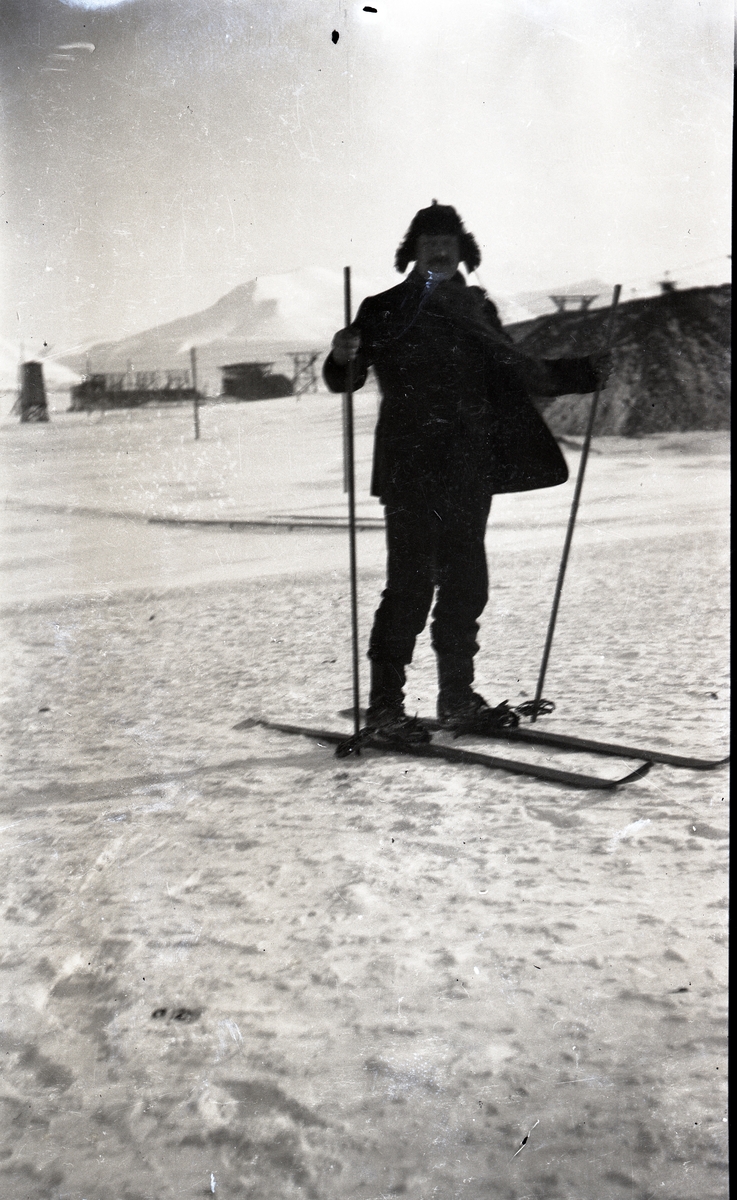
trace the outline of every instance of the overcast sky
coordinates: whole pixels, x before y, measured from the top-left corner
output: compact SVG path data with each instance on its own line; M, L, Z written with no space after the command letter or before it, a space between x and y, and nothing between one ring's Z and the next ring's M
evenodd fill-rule
M724 282L729 273L733 5L720 0L373 0L374 14L352 0L129 0L111 4L57 0L1 0L4 94L3 334L37 354L45 341L57 352L75 343L124 335L205 307L248 278L314 265L339 269L346 263L391 285L393 253L415 211L433 199L455 204L482 247L481 277L491 295L552 288L593 277L638 288L670 273L691 282Z

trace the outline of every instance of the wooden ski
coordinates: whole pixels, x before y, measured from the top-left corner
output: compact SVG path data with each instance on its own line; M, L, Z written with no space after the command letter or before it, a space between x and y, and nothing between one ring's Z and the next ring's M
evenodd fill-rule
M503 728L488 734L471 734L458 736L473 736L543 745L565 750L584 751L605 756L639 759L680 768L699 770L713 770L730 762L729 756L716 760L685 756L659 750L611 743L543 730L518 726ZM429 730L439 730L444 727L437 720L421 717L422 722Z
M493 756L453 746L431 742L417 745L387 744L369 737L361 742L361 749L368 748L386 753L444 760L454 764L477 765L514 774L532 777L549 782L582 789L612 790L642 778L649 772L652 763L647 761L625 776L613 779L560 769ZM244 730L258 726L292 735L303 736L326 744L341 745L350 740L345 731L323 730L259 718L249 718L233 726L237 730Z

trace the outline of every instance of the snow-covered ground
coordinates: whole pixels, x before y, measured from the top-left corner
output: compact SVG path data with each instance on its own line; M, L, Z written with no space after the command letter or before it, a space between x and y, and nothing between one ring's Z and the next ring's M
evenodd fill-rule
M726 770L700 773L660 767L620 792L582 792L496 772L372 754L345 763L319 744L233 724L255 713L341 728L351 693L346 532L318 525L344 515L339 398L319 396L247 405L206 404L198 443L188 408L90 416L53 411L48 426L0 420L3 479L3 928L0 1196L81 1200L186 1200L190 1197L462 1200L720 1200L725 1194ZM727 733L727 434L687 434L594 444L545 691L559 705L544 727L715 756L725 753ZM495 500L488 539L492 593L482 626L477 685L493 701L517 702L534 688L573 483L558 489ZM364 642L383 579L381 508L366 496L376 395L356 396L361 630ZM433 659L425 634L409 676L411 707L430 714L434 699ZM634 764L524 748L529 759L616 776ZM246 521L313 516L315 528L247 527Z

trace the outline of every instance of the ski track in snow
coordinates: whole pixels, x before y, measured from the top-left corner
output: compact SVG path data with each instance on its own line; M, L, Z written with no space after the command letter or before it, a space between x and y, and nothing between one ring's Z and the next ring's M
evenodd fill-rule
M55 414L47 428L0 423L6 481L2 761L3 948L0 1196L175 1200L207 1194L253 1200L374 1200L396 1194L412 1199L721 1200L726 1191L725 1056L727 773L654 768L646 778L616 793L580 792L494 772L368 753L355 763L336 760L329 748L260 728L232 730L249 714L350 729L335 713L351 704L346 535L201 531L53 511L70 507L143 514L200 516L343 511L336 402L319 397L261 405L205 407L196 445L188 412L109 414L101 421ZM602 439L591 459L545 691L559 706L545 728L717 757L726 751L728 699L724 437L697 434L627 443ZM496 503L488 544L492 589L480 636L478 686L494 703L533 694L572 485ZM382 585L382 534L358 534L363 641ZM634 764L494 742L489 751L615 776ZM434 701L434 657L424 634L409 676L408 705L429 714ZM359 479L365 492L375 397L357 397Z

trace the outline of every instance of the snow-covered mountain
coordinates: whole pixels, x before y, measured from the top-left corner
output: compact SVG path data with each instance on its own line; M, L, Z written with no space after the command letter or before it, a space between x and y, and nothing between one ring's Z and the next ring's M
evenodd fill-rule
M220 391L220 366L239 361L275 361L276 369L291 374L290 353L305 350L326 352L336 329L343 325L343 277L338 271L315 267L255 279L234 288L209 308L117 341L93 344L61 357L65 363L76 370L97 372L133 370L163 370L189 367L191 347L197 349L198 385L210 394ZM392 285L392 280L354 276L352 283L354 313L362 297Z
M92 371L159 370L189 368L191 347L197 349L198 383L201 389L213 395L220 391L220 366L237 361L275 361L275 370L292 374L291 353L304 350L327 351L335 330L343 325L343 273L325 268L312 267L281 274L259 277L234 288L209 308L122 339L79 347L60 358L78 372ZM375 277L352 275L353 313L363 298L399 283L398 275ZM508 296L495 296L503 323L531 319L537 313Z

